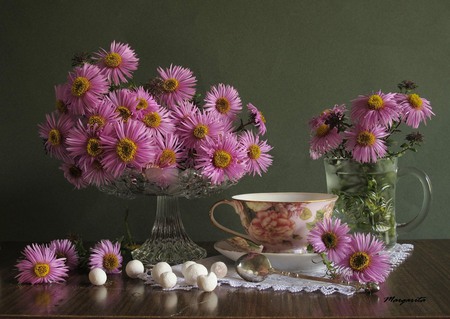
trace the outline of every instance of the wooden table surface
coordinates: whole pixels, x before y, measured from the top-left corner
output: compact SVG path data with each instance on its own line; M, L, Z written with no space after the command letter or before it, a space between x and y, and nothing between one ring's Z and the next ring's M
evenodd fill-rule
M85 273L71 275L66 283L46 285L18 285L16 279L15 263L25 245L20 243L2 243L0 253L0 318L164 318L168 317L195 318L334 318L450 318L450 240L444 240L424 240L406 241L414 245L414 253L390 275L377 294L369 295L362 293L348 297L337 293L326 296L319 292L311 293L294 293L269 290L262 291L246 288L235 288L224 285L217 287L213 292L207 293L194 289L190 291L164 291L159 288L146 285L140 279L130 279L126 275L110 276L105 286L91 286ZM204 243L210 256L217 254L210 243Z

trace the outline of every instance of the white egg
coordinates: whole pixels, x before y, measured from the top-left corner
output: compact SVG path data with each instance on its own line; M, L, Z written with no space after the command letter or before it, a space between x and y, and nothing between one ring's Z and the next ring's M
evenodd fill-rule
M95 285L99 286L104 285L107 279L107 277L106 273L103 269L99 268L93 268L89 273L89 279L92 284Z
M197 284L197 277L200 275L205 275L209 274L207 269L204 265L195 263L186 268L185 275L185 280L188 285L193 285Z
M145 268L142 262L138 260L132 260L128 262L126 266L126 274L131 278L137 278L138 275L144 273Z
M194 261L187 261L183 263L182 266L181 271L183 276L185 277L186 269L191 265L197 263Z
M166 262L158 262L152 269L151 274L152 278L156 281L154 282L160 283L160 275L165 272L172 272L172 269L170 265Z

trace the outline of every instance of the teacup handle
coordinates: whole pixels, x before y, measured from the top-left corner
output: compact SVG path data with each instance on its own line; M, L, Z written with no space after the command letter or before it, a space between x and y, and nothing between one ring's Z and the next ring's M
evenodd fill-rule
M398 223L397 226L399 233L403 233L408 232L414 229L420 225L423 221L429 212L431 204L432 188L430 179L427 174L423 171L417 168L413 167L403 167L398 169L398 175L397 173L399 179L404 176L411 175L415 176L421 182L423 190L423 200L421 209L417 215L413 219L408 222L404 223Z
M235 212L242 218L243 217L239 214L239 210L237 206L239 202L234 200L221 200L217 202L211 207L209 214L211 222L217 227L222 230L236 236L244 238L253 242L255 241L252 238L246 234L241 233L224 226L217 221L214 216L214 209L220 205L225 204L229 205L233 207Z

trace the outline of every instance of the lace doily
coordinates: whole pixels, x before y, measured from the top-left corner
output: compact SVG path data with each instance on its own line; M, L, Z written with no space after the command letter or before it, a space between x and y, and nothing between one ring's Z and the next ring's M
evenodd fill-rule
M311 292L319 291L326 295L332 294L336 292L342 294L350 296L357 291L352 287L336 284L320 282L294 278L278 275L272 275L262 282L258 283L248 282L242 279L237 273L234 268L234 262L226 257L220 255L203 259L197 262L204 265L208 270L214 262L221 261L225 263L229 269L226 277L219 280L218 285L228 285L232 287L252 288L260 290L272 289L275 291L288 291L293 293L302 291ZM388 251L391 266L390 271L391 272L402 263L411 255L414 248L413 244L397 244ZM190 285L186 284L181 272L181 265L176 265L171 268L178 278L176 286L166 290L186 290L197 289L197 286ZM154 286L159 286L147 272L139 277L147 284ZM325 271L309 273L307 275L326 277Z

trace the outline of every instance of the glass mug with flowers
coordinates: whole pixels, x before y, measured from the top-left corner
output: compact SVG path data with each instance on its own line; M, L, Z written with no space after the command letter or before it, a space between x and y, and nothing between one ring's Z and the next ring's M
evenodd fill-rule
M423 136L418 132L411 129L417 129L420 124L434 115L429 101L416 93L417 85L410 81L403 81L398 85L399 93L385 93L379 91L369 95L361 95L351 101L350 120L346 117L346 105L336 105L310 120L309 124L311 132L310 147L310 155L312 159L324 158L327 187L327 191L340 196L335 206L334 215L349 225L352 231L369 232L383 240L388 248L395 245L398 233L412 230L418 226L428 214L431 202L431 183L428 176L420 169L412 167L398 167L398 158L410 150L414 151L423 141ZM395 193L398 179L407 175L411 175L417 178L421 183L424 196L420 212L411 221L400 224L396 222L395 207ZM406 125L410 130L402 144L396 138L402 124Z

